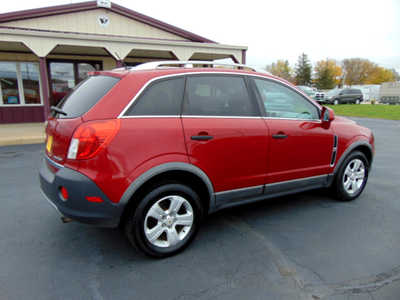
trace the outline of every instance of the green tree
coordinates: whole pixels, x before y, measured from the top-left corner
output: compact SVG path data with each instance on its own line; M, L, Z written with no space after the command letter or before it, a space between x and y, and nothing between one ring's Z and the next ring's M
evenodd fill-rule
M320 89L331 89L340 83L340 78L342 74L342 70L340 66L336 62L335 60L331 59L322 60L317 62L315 68L314 67L315 73L315 80L316 86Z
M279 77L283 78L288 81L292 82L293 81L292 70L289 64L288 60L277 60L277 62L266 66L266 70L272 74Z
M299 57L296 65L295 72L295 81L297 85L310 85L311 83L311 73L312 69L311 64L306 54L302 53Z

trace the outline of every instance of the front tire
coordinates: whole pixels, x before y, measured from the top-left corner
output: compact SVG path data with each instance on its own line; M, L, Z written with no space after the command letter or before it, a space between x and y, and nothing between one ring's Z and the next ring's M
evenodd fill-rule
M336 98L333 102L334 105L338 105L339 103L339 102Z
M195 191L188 186L178 183L169 183L158 186L154 189L143 198L136 209L131 212L125 227L125 233L129 241L137 248L144 253L149 256L160 258L174 255L186 248L194 238L199 228L203 213L199 197Z
M368 179L369 163L367 159L364 154L358 151L354 151L348 155L341 165L334 181L333 188L337 198L342 201L350 201L355 199L361 194L364 189Z

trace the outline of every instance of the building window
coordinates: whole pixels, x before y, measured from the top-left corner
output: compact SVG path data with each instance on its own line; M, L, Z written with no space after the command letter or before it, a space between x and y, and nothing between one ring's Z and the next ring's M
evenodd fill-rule
M42 104L41 96L39 68L38 63L30 62L6 62L2 61L0 64L0 105L8 105L12 106L25 105L38 105Z

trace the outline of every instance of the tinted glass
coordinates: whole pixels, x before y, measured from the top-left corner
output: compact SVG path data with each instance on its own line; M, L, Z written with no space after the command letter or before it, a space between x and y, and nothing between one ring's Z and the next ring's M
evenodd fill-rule
M262 101L264 105L267 117L278 118L301 119L319 119L319 113L317 108L311 103L295 91L278 83L272 81L259 79L254 79L255 84L259 92Z
M40 104L41 102L40 95L39 76L40 78L38 65L35 63L25 62L27 63L20 63L21 73L23 85L25 102L27 104Z
M92 64L84 63L79 63L78 65L77 63L78 73L78 82L79 82L87 78L88 76L88 72L95 71L96 71L96 69Z
M17 74L17 63L13 62L0 62L0 91L2 96L3 104L21 104L18 85Z
M51 87L52 94L51 97L51 101L52 105L58 104L60 100L72 90L75 86L75 80L73 63L55 62L51 62L50 65Z
M58 106L60 108L67 114L66 116L59 114L58 117L61 118L74 118L80 116L85 113L101 99L120 79L118 78L106 76L93 76L80 83L67 97L62 100Z
M209 75L205 76L196 76L188 77L187 80L186 96L184 108L184 113L188 115L215 116L253 116L257 115L257 111L249 96L244 79L238 76L224 76Z
M184 77L169 79L156 82L150 85L141 95L127 111L125 115L174 115L180 115L180 110L183 97L184 83Z

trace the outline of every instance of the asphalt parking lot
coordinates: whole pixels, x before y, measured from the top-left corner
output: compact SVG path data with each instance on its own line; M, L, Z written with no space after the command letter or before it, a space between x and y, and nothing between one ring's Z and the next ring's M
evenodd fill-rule
M194 243L184 252L172 258L156 260L145 257L133 249L118 230L101 229L75 223L62 224L54 209L41 196L37 174L43 145L32 145L0 147L0 276L0 299L175 299L393 299L400 300L400 121L356 119L359 123L373 129L376 140L376 156L367 187L359 199L348 203L337 202L321 191L304 193L222 211L208 217Z

